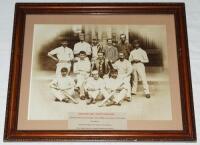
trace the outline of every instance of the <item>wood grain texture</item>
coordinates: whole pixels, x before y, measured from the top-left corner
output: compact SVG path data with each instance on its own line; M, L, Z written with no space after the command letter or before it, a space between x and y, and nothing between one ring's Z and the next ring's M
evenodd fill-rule
M183 3L119 3L115 4L111 3L84 3L86 4L75 3L17 3L15 9L15 16L11 57L8 93L5 130L4 133L4 141L75 141L97 141L95 140L104 141L196 141L195 121L194 116L193 104L192 89L190 72L189 53L188 51L187 36L185 14L185 8ZM34 131L30 130L26 131L21 131L17 130L17 126L19 102L20 85L22 65L23 44L25 24L25 17L29 14L86 14L90 15L117 14L154 14L172 14L175 16L176 36L178 57L180 86L183 122L183 131L177 131L170 130L166 131L157 131L153 130L149 131L141 130L143 131L105 131L101 130L85 131L45 131L47 130Z

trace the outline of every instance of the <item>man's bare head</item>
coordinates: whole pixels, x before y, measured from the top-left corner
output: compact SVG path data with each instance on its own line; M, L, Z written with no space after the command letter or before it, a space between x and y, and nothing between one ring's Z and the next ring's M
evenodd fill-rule
M61 73L62 77L63 77L67 76L68 72L68 69L64 67L64 68L61 69Z
M92 76L96 81L99 77L98 70L93 70L91 73Z
M85 39L85 34L84 33L80 33L79 35L79 39L80 41L84 41Z

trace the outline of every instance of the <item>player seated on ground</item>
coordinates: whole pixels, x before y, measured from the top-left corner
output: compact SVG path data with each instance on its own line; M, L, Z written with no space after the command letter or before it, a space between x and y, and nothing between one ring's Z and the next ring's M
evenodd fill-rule
M52 92L55 97L55 101L57 101L62 102L60 101L67 103L71 100L72 102L76 104L78 103L74 98L74 94L75 94L74 90L75 84L74 80L69 76L67 75L68 73L68 69L66 68L62 68L61 71L61 75L60 77L56 77L50 84L49 86L50 86Z
M79 55L79 59L78 57L77 62L74 63L74 71L73 71L76 76L76 84L75 88L80 94L80 99L84 100L85 99L85 95L84 88L85 82L89 76L90 74L91 68L91 64L88 58L87 57L86 52L84 51L80 51Z
M126 80L125 82L124 79L119 78L118 75L118 70L114 69L112 69L110 73L110 78L106 79L105 80L106 86L105 84L106 88L105 86L106 93L104 93L105 98L101 104L98 106L100 107L104 105L105 104L107 105L105 106L118 105L119 105L119 107L126 96L127 98L129 86Z
M105 90L105 83L103 79L99 77L98 71L97 70L93 70L91 75L93 75L89 78L88 79L85 86L85 90L88 94L89 98L89 102L88 100L87 105L91 104L95 104L98 101L102 100L104 98L103 95L103 94Z

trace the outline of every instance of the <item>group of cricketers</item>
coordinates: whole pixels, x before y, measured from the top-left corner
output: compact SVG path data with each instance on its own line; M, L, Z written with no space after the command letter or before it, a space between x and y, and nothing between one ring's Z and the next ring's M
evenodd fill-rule
M57 62L56 71L56 76L54 80L50 83L50 87L54 96L55 96L55 101L64 102L66 103L71 102L78 104L77 96L82 100L86 100L86 105L95 104L96 102L100 102L98 106L108 106L117 105L119 106L125 101L131 102L132 95L136 95L137 91L138 81L140 77L143 85L144 93L146 98L150 98L149 86L147 82L144 63L149 63L148 57L146 53L140 46L140 40L134 40L130 45L126 40L126 34L120 34L120 40L119 44L113 45L112 39L107 39L107 45L102 46L97 38L93 38L91 45L85 41L85 37L84 33L79 33L79 39L80 41L75 44L73 49L68 47L68 41L63 41L61 46L54 49L49 52L48 56Z

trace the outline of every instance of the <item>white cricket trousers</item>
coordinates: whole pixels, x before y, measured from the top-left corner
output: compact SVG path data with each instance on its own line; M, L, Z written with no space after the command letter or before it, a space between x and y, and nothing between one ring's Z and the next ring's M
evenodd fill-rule
M135 63L131 66L133 66L133 80L132 93L136 94L137 90L139 76L141 78L143 86L144 92L145 94L149 94L150 93L149 91L149 87L147 81L145 69L145 67L143 63Z
M88 94L90 98L96 99L96 97L102 94L101 91L97 90L99 91L88 91Z
M67 95L70 95L72 98L74 94L74 89L70 89L66 90L66 94L65 91L58 90L54 88L51 88L51 91L54 96L55 97L61 101L66 98L68 98Z
M84 86L85 84L86 79L89 77L89 74L85 73L87 74L77 74L76 79L77 79L77 83L76 86L80 88L80 96L84 96L85 94Z

